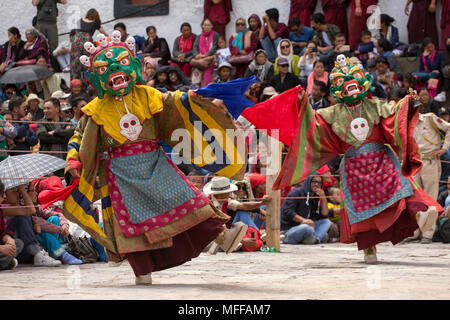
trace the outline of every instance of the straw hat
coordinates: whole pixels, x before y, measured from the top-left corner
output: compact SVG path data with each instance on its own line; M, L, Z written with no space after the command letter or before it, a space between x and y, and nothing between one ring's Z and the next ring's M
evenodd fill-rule
M61 90L59 90L52 93L51 98L62 99L66 99L70 97L70 93L66 93Z
M215 177L203 187L203 193L206 195L211 195L229 193L238 190L237 186L233 184L231 184L229 179L224 177Z

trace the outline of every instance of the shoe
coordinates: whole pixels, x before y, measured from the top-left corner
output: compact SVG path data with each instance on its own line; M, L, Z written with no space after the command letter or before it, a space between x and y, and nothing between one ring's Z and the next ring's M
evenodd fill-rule
M47 267L59 266L61 265L61 261L51 258L46 251L42 250L41 251L37 253L34 257L34 265L37 266L49 266Z
M61 261L63 264L74 265L79 265L83 263L82 260L78 259L72 255L67 252L66 252L62 255L61 260Z
M416 242L419 242L420 240L420 238L410 237L409 237L405 239L400 243L404 244Z
M135 284L138 285L152 285L152 281L151 274L150 272L149 274L141 276L137 276L135 280Z
M234 251L240 243L241 241L244 237L247 231L248 227L248 225L244 224L245 223L238 221L240 222L238 222L234 224L234 228L225 230L221 240L218 244L224 251L228 254Z
M313 235L308 236L307 238L303 239L301 243L307 245L311 245L316 244L320 242L318 238L314 237L316 236L312 234Z
M236 252L239 251L242 247L242 243L239 243L235 250L232 252Z
M434 100L438 101L439 102L445 102L446 100L446 93L447 92L443 91L442 92L435 96Z
M67 73L70 72L71 68L70 70L70 67L67 67L62 70L63 73Z
M432 243L432 239L428 238L422 237L421 242L420 240L421 244L428 244Z
M217 253L219 249L219 245L217 243L213 242L208 250L208 253L212 255L218 254Z
M367 249L364 249L364 261L368 264L376 264L377 262L376 248L375 246Z
M10 263L7 268L8 270L12 270L16 268L18 265L18 260L14 258L13 259Z
M286 235L282 234L280 236L280 242L283 242L285 238L285 236Z
M260 236L261 242L262 240L264 244L266 243L267 235L268 234L264 231L262 231ZM280 237L281 239L281 236Z
M340 238L336 237L331 237L333 238L330 238L328 242L331 243L336 243L340 242Z
M322 240L321 243L327 243L329 239L329 237L327 233Z

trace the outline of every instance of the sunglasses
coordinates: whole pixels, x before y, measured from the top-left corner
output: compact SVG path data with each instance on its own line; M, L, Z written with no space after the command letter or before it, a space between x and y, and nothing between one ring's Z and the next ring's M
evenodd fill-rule
M241 190L246 191L246 186L244 185L237 185L238 190Z
M236 26L245 26L245 23L236 23Z
M282 46L279 48L284 49L290 48L290 46L288 45L284 45L286 46Z
M279 65L279 67L284 67L282 68L286 67L290 67L289 66L288 64L282 64L284 65Z
M7 95L11 95L15 93L12 91L6 91L5 94Z

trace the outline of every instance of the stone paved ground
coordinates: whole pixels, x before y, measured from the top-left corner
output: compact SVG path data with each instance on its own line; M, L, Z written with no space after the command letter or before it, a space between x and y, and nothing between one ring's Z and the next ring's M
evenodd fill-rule
M242 252L230 254L219 253L214 256L203 253L196 259L181 266L153 274L154 285L147 287L135 287L132 270L127 262L118 267L111 267L107 264L101 263L73 267L63 266L55 268L20 266L12 271L1 271L0 276L0 299L166 299L170 300L249 299L265 300L298 299L450 299L450 245L439 243L425 245L414 243L394 246L387 244L378 245L379 264L375 266L367 266L362 261L362 253L357 251L355 245L335 244L308 246L281 245L282 253Z

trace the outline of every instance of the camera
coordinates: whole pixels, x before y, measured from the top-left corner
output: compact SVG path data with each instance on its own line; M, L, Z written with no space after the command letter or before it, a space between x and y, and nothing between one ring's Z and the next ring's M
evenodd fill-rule
M318 52L318 51L317 47L315 47L311 49L311 52Z

